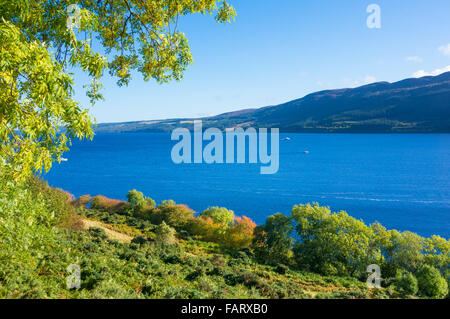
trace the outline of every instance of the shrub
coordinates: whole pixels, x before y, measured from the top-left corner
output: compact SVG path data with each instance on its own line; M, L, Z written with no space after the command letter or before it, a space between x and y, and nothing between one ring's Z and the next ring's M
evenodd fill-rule
M134 290L129 288L124 287L116 282L112 280L106 280L108 281L103 281L98 284L95 288L92 293L92 298L97 299L136 299L138 296Z
M448 293L448 286L447 282L441 275L437 269L428 265L424 265L422 268L417 271L416 276L418 283L419 287L419 291L422 295L433 298L444 298Z
M418 286L418 282L415 276L409 272L403 273L399 271L396 277L395 289L399 292L405 295L415 295L418 291L419 287Z
M142 236L138 236L134 238L133 239L131 242L131 243L135 243L141 245L145 244L147 241L147 239Z
M78 208L82 208L85 209L89 208L86 206L92 201L92 197L89 195L83 195L81 196L73 202L74 206Z
M225 208L214 207L210 207L204 211L200 214L200 217L205 218L210 218L216 223L227 225L231 225L234 221L234 212Z
M164 222L163 222L155 228L155 239L158 243L170 245L175 243L175 235L176 231L171 227L169 226Z
M187 228L189 232L193 235L198 237L202 240L212 242L220 242L226 227L221 224L215 223L213 219L209 217L205 218L201 217L193 219L187 224Z
M159 205L157 209L153 213L151 217L151 221L155 224L159 224L163 222L179 230L185 229L194 218L194 214L195 212L185 205L178 205L171 202L166 202Z
M93 209L106 211L110 213L125 213L129 205L127 202L119 200L113 199L108 198L104 196L99 195L92 198L91 203L92 203L91 208Z
M133 207L137 207L142 206L143 208L146 204L143 193L136 190L132 190L128 192L126 198L127 196L128 203L130 203Z
M106 240L108 237L104 229L95 227L90 227L88 231L91 236L95 238L101 239L102 240Z
M256 274L253 272L246 270L242 270L237 272L228 273L224 275L224 278L227 284L233 286L237 284L242 284L249 288L257 286L260 284L262 279Z
M289 271L289 267L285 266L287 265L282 264L278 264L275 269L275 272L279 274L285 274Z
M183 287L185 286L179 287L175 286L167 289L167 292L164 298L169 299L207 299L209 295L205 293L194 288L188 287Z
M127 198L128 202L131 206L131 210L133 214L137 217L145 219L150 211L156 206L156 204L154 200L148 197L144 197L143 193L136 190L132 190L127 193Z
M35 200L38 198L42 198L45 204L45 210L55 216L55 225L61 228L76 230L82 229L82 225L81 220L72 203L74 199L72 195L60 189L53 188L48 185L48 183L37 177L33 176L27 182L26 186Z
M249 217L244 216L242 217L236 217L234 224L226 229L223 240L221 243L222 244L229 249L238 250L250 247L252 243L254 234L254 230L256 225Z
M212 265L220 267L224 267L226 264L225 260L224 259L221 255L214 255L211 259L210 261Z

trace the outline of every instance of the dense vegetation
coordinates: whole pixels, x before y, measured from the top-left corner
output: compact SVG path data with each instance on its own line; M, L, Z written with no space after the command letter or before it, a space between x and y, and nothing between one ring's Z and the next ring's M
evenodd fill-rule
M407 232L388 231L378 224L368 226L343 212L335 214L317 205L303 205L294 207L290 217L279 214L269 217L264 225L257 226L248 218L235 216L233 212L223 208L213 207L198 215L186 206L167 201L158 204L138 191L129 191L126 201L113 200L102 196L83 196L75 200L67 192L51 188L35 177L24 183L19 183L6 174L0 175L0 297L5 298L399 298L410 297L443 298L448 296L449 241L437 236L426 238ZM366 266L372 263L378 263L382 270L382 289L368 289L365 282L367 277ZM69 290L66 286L67 268L71 263L81 267L81 288ZM110 230L127 236L129 240L116 240L107 235ZM95 228L84 227L87 220L96 222L102 226Z
M54 161L59 161L73 138L89 138L93 137L92 122L86 109L73 99L73 75L68 73L68 68L79 68L93 80L85 90L92 103L102 98L100 81L105 71L118 78L118 85L127 85L136 71L142 74L145 80L153 79L160 83L180 79L192 59L187 39L177 28L179 18L191 14L215 14L218 23L230 22L237 13L226 1L208 0L158 0L147 2L137 0L99 1L79 0L79 21L75 27L66 21L78 12L68 12L70 0L0 0L0 298L376 298L417 296L431 298L448 297L449 259L449 241L436 236L427 239L409 232L388 231L378 224L368 226L342 212L337 214L317 205L294 206L290 217L279 214L269 217L265 225L257 226L246 216L239 217L225 208L212 207L198 215L186 206L168 200L159 204L135 190L128 192L126 202L99 196L74 198L64 191L52 188L32 174L50 168ZM448 80L423 88L436 90L422 96L429 109L442 107L438 129L448 130ZM365 284L366 266L378 263L384 276L383 288L369 290ZM287 108L262 109L261 118L274 120L279 113L295 120L295 112L305 112L305 107L298 108L297 101ZM70 289L66 285L71 264L81 268L81 288ZM362 122L379 111L369 110L355 114ZM392 117L390 124L402 124L402 118ZM340 124L347 125L348 118L339 118ZM407 116L415 113L409 110L415 103L408 104ZM384 108L380 114L389 114L396 114ZM302 125L311 124L309 118Z
M151 1L131 0L108 1L104 0L53 0L0 0L0 155L14 165L10 167L16 178L24 179L34 172L49 169L54 161L60 161L63 152L67 151L72 139L93 138L92 121L85 106L80 105L74 98L74 76L68 71L77 70L91 78L91 83L83 86L92 104L103 98L101 91L102 85L101 80L105 72L117 78L118 85L128 85L133 74L140 73L147 82L152 79L160 83L181 79L185 70L193 61L187 38L179 29L179 21L185 16L193 14L214 14L218 23L232 22L236 14L234 8L225 1L209 0L155 0Z

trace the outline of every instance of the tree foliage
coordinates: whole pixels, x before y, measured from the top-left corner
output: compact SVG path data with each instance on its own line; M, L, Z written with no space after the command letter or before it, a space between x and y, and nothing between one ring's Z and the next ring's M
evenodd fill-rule
M171 227L164 222L163 222L159 225L157 225L155 229L156 241L162 244L169 245L174 244L175 242L175 238L176 230Z
M418 282L416 278L412 273L408 272L404 272L398 271L396 278L396 281L395 286L396 290L403 294L408 295L416 295L418 291L419 287L418 286Z
M200 217L205 218L210 218L215 222L220 224L229 225L233 223L234 221L234 213L233 211L223 207L211 207L203 211L200 215Z
M193 61L187 39L178 28L178 19L191 14L215 14L218 23L229 22L235 18L235 10L226 1L210 0L80 0L76 1L68 0L0 0L0 155L8 161L17 178L24 178L33 172L50 169L53 161L59 161L73 138L93 138L92 122L87 111L73 99L73 78L68 69L80 69L92 78L92 82L86 85L86 92L92 103L102 98L100 79L106 71L118 79L118 85L126 85L130 82L133 71L142 74L145 80L153 79L160 83L181 79L184 71ZM68 19L72 19L74 14L79 14L79 26L68 28ZM68 12L70 4L77 4L80 12Z
M436 298L441 298L445 297L448 293L448 285L446 280L442 276L438 270L433 267L428 265L424 265L416 274L418 282L419 288L420 293L427 297Z
M255 231L254 247L256 256L263 262L268 264L289 263L289 259L292 255L291 251L294 240L292 235L294 228L291 218L279 213L268 217L265 224L256 228Z
M153 199L149 197L145 197L143 193L136 190L132 190L127 193L127 198L128 202L131 206L131 213L135 215L136 216L145 217L150 211L153 212L153 208L154 208L156 204L154 200Z
M357 276L366 272L366 268L370 263L366 262L371 260L370 251L370 244L371 232L370 228L361 221L354 219L345 212L333 213L327 208L309 204L305 205L295 206L292 211L292 217L296 223L296 231L299 237L299 240L294 248L295 257L298 264L312 271L332 275L352 275Z

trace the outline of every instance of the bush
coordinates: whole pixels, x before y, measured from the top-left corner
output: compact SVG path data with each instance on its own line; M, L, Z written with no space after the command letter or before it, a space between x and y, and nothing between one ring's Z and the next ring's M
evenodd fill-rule
M108 237L104 229L95 227L90 227L88 231L91 236L95 238L101 239L102 240L106 240Z
M39 197L43 199L45 204L46 210L54 215L56 219L55 221L55 225L61 228L76 230L82 229L82 225L81 220L73 205L74 197L67 192L60 189L50 187L48 183L37 177L33 176L28 180L27 185L32 197L36 199Z
M152 223L157 224L164 222L169 225L179 230L186 229L189 224L194 218L194 214L195 212L185 205L178 205L171 201L161 203L151 216Z
M262 280L258 275L251 271L246 270L242 270L242 271L230 273L224 275L224 278L227 284L233 286L237 284L242 284L249 288L254 287L260 285Z
M99 195L92 198L91 203L91 208L93 209L105 211L111 213L125 213L129 205L127 202L119 200L107 198L107 197Z
M131 207L129 208L134 216L138 218L145 219L149 219L149 215L153 210L156 205L155 201L148 197L144 197L143 193L136 190L132 190L127 193L127 200Z
M215 223L213 219L208 217L206 218L201 217L193 219L188 223L187 228L190 233L204 241L213 242L219 243L222 239L224 231L225 233L226 226L221 224Z
M226 247L233 250L239 250L250 247L253 241L254 231L256 224L249 218L245 216L241 217L236 217L234 224L226 229L223 240L221 243Z
M164 222L163 222L155 228L155 240L159 243L163 244L170 245L175 243L175 235L176 231L171 227L169 226Z
M438 270L433 267L426 265L425 264L422 268L417 271L416 275L418 282L419 288L419 292L423 295L432 298L444 298L448 293L448 286L447 282L441 275Z
M399 292L405 295L413 295L417 294L419 288L418 287L418 282L415 276L409 272L403 273L399 271L396 277L395 289Z
M83 195L81 196L73 202L74 206L78 208L82 208L85 209L89 208L86 206L92 201L92 197L89 195Z
M279 274L285 274L289 271L289 267L285 266L287 265L282 264L278 264L275 269L275 272Z
M134 239L130 242L133 243L141 245L145 244L147 241L147 239L142 236L138 236L134 238L132 238Z
M220 267L225 267L226 263L224 259L221 255L214 255L211 259L210 261L212 265Z
M231 225L234 221L234 212L225 208L214 207L210 207L204 211L200 214L200 217L205 218L210 218L216 223L226 225Z
M110 280L106 281L101 281L95 288L92 293L92 298L97 299L134 299L139 298L135 291L129 288L124 287L120 285L117 282Z

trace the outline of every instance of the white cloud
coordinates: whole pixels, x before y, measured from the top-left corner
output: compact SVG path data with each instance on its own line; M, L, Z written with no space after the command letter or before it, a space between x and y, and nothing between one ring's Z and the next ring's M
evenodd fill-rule
M423 71L425 70L420 70L414 73L412 76L416 78L427 76L436 76L446 72L450 72L450 65L447 66L441 69L437 69L433 71L429 72Z
M368 84L376 82L376 78L374 76L368 75L367 75L364 80L365 83Z
M446 45L444 45L439 47L438 49L442 54L446 56L450 56L450 43Z
M408 62L418 63L422 63L423 61L423 59L421 57L417 56L409 56L408 58L407 56L405 60Z

